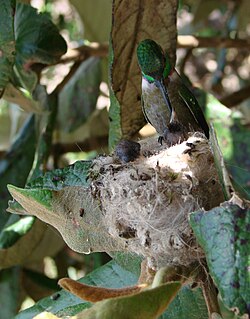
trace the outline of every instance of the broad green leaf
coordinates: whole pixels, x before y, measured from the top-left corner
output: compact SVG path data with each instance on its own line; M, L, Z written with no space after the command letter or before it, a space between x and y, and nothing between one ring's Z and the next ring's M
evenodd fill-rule
M250 200L250 175L249 171L250 145L249 140L250 142L250 131L247 127L242 125L239 119L233 117L233 123L231 127L231 136L233 152L233 156L226 161L228 172L233 176L233 180L232 180L234 188L243 197Z
M125 244L123 240L118 240L109 235L104 224L102 213L99 206L99 201L92 196L90 189L82 186L66 187L58 191L37 188L27 189L23 189L9 185L8 188L11 194L22 206L28 214L33 215L56 228L61 234L64 240L70 248L78 252L87 254L91 252L99 251L116 251L125 250Z
M19 135L8 153L0 161L0 198L1 196L0 205L0 230L6 222L10 215L6 213L8 201L11 198L6 186L8 183L12 183L22 188L25 184L33 162L35 151L36 136L35 127L35 120L34 116L30 116L27 120L22 129Z
M18 319L27 319L46 311L61 317L66 316L71 316L75 315L84 309L90 307L90 303L85 302L75 296L64 290L62 290L58 293L41 300L32 307L20 313L15 317ZM186 319L187 309L188 309L190 316L188 319L206 319L208 318L206 306L200 289L191 290L187 285L181 289L176 297L169 306L167 310L160 318L165 319ZM136 284L138 276L133 275L132 273L123 269L113 261L112 261L107 264L94 271L90 274L79 280L79 281L89 285L100 286L110 288L120 288Z
M1 0L0 21L0 98L2 94L5 87L8 83L11 77L12 73L12 69L14 64L15 58L15 47L14 24L15 2L16 0Z
M95 303L90 309L85 310L77 315L76 317L80 319L84 318L89 319L93 318L98 319L115 319L117 318L124 319L128 318L133 319L157 319L163 312L174 298L177 293L181 287L181 284L178 282L173 282L169 283L166 283L156 287L144 290L139 293L129 296L122 297L109 299Z
M1 307L0 319L14 318L15 315L20 305L21 300L20 273L20 268L18 267L13 267L13 268L1 270L0 273L0 285Z
M184 286L179 292L175 298L164 313L159 319L187 319L187 310L188 312L188 319L208 319L208 313L207 308L201 289L197 288L192 290L189 286Z
M138 43L146 38L151 38L161 45L170 55L171 64L175 66L176 38L176 14L178 1L173 1L169 2L160 0L150 1L143 3L143 11L141 2L135 1L130 2L115 0L113 3L113 10L111 36L111 49L113 52L113 58L110 65L111 81L110 86L120 106L120 124L113 121L119 119L118 115L114 120L111 116L111 123L115 128L121 128L123 138L130 138L145 124L145 120L142 114L141 103L140 99L141 95L141 76L137 61L136 52ZM116 113L113 108L112 114ZM112 98L111 102L114 102Z
M133 253L119 252L110 252L109 255L115 260L117 264L121 265L124 269L128 270L133 273L139 276L141 271L141 263L143 259L142 257Z
M30 216L26 216L23 218L18 218L18 216L11 215L7 223L3 229L0 234L0 249L6 249L14 244L25 234L29 231L34 223L35 219L34 217Z
M207 212L199 211L191 214L190 219L190 223L198 241L206 253L206 257L210 272L219 291L225 305L230 309L237 308L240 315L249 313L250 280L249 269L249 259L250 245L249 238L250 210L241 208L235 204L230 202L226 202L219 206Z
M19 76L22 86L32 92L37 84L37 74L32 70L32 66L37 63L48 65L57 62L61 56L65 53L67 49L66 42L59 33L57 28L50 20L47 14L37 13L37 10L29 5L18 3L16 8L15 19L16 56L15 66L15 70Z
M101 67L99 58L91 57L82 63L74 75L59 94L59 107L58 120L60 127L60 129L69 132L73 131L85 122L86 122L91 114L96 109L96 105L97 99L99 95L99 88L101 81Z
M231 193L233 189L232 184L228 175L224 161L223 156L220 149L215 131L213 126L211 124L210 126L210 141L213 154L214 158L215 165L217 170L221 186L222 186L223 191L225 200L229 200L231 196Z
M38 14L37 10L28 5L18 3L15 9L15 0L4 0L1 4L0 23L0 95L9 81L14 79L13 66L16 74L18 75L16 79L17 84L32 92L37 84L37 75L31 68L36 64L51 64L56 62L66 52L67 48L66 43L59 33L56 27L49 19L47 15L43 14ZM23 104L24 97L21 97L19 92L19 98ZM7 98L11 95L8 93Z
M32 307L18 314L15 318L18 319L29 319L42 312L47 311L62 317L65 316L71 316L76 314L86 308L90 306L91 303L85 302L72 294L62 289L58 294L56 299L56 293L53 298L53 296L45 298L41 300ZM133 274L125 270L118 265L113 261L112 261L92 272L83 278L79 280L79 281L89 285L100 286L111 288L121 288L125 286L130 286L136 284L138 278Z
M72 186L88 186L87 176L88 177L89 170L92 164L92 161L78 161L62 169L57 169L50 171L39 177L33 180L27 184L27 188L43 189L56 190L60 190L65 187Z
M206 111L208 118L212 121L218 141L219 146L223 155L226 168L233 178L233 185L237 192L240 192L243 197L250 199L250 195L249 176L248 172L250 152L250 132L248 128L241 124L241 120L239 117L238 112L232 111L220 103L216 98L211 95L208 95L208 101Z

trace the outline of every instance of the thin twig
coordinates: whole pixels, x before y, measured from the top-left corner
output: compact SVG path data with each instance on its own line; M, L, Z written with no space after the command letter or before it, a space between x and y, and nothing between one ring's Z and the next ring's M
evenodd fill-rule
M69 72L64 78L57 86L51 94L58 94L64 87L72 77L78 69L79 65L80 67L81 62L79 61L77 62L75 62L71 68Z

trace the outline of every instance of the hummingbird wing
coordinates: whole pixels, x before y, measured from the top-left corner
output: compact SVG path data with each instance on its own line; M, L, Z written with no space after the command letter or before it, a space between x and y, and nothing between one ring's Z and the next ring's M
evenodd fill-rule
M185 85L182 81L181 81L179 89L179 94L182 99L193 115L195 119L198 124L202 129L204 132L206 137L209 138L209 128L201 108L200 107L197 100L193 94Z
M141 105L143 114L147 122L152 125L152 124L148 118L146 112L145 113L144 102L142 94L141 97Z

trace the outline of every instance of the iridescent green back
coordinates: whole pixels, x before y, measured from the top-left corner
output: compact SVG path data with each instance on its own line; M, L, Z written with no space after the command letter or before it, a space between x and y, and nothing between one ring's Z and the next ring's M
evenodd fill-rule
M165 59L164 54L160 46L154 41L150 39L147 39L140 42L137 48L137 54L138 62L142 72L146 75L150 76L154 78L158 78L162 76L164 71L165 65Z

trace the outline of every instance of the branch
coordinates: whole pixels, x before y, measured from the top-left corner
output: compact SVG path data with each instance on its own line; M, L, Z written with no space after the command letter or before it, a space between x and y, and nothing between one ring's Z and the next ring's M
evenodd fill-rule
M187 35L189 36L178 36L178 40L177 45L178 48L192 48L194 49L199 47L200 48L216 47L217 48L250 48L250 40L248 39L233 39L229 38L213 37L201 37L191 36Z
M81 63L78 61L76 61L71 68L69 72L64 78L57 86L51 94L58 94L64 87L76 72Z
M102 149L107 148L108 142L108 136L101 136L99 137L92 137L85 140L83 141L85 142L67 143L68 144L57 143L52 146L52 154L57 154L57 157L59 154L59 156L68 152L87 152L98 149Z
M188 35L182 36L181 34L177 39L177 48L189 48L194 49L199 47L200 48L214 47L219 48L250 48L250 39L236 39L216 37L199 37ZM109 46L108 43L92 43L89 45L84 45L74 49L69 50L67 54L58 62L61 63L68 63L74 61L81 61L86 59L91 56L102 57L107 57L108 55Z
M220 101L223 104L229 108L231 108L239 104L250 97L250 85L243 88L238 91L221 98Z
M93 42L88 45L84 45L77 48L68 50L67 54L63 56L61 60L57 63L68 63L74 61L81 61L85 60L90 57L94 56L95 57L107 57L108 55L109 46L108 43L97 43Z
M70 152L87 152L95 150L103 150L107 149L108 143L108 136L101 136L99 137L92 137L88 138L82 142L68 143L56 143L52 145L51 152L51 156L55 155L59 157L64 154ZM7 152L5 150L1 150L0 153L0 159L1 159L5 156Z

